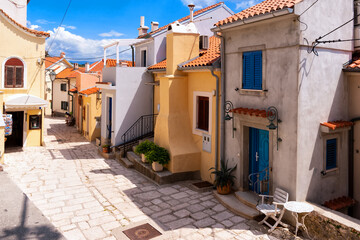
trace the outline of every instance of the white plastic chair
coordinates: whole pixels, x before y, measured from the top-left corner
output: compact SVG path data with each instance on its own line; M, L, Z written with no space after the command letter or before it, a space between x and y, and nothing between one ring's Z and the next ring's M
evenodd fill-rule
M281 221L282 218L285 212L284 204L288 201L288 198L289 194L283 190L279 188L276 188L273 196L269 195L258 195L262 197L262 203L256 207L261 213L265 214L265 218L258 224L265 224L270 227L269 232L272 232L278 225L279 224L283 225L285 227L289 226ZM272 225L266 221L269 217L270 217L275 220L275 224L273 225ZM271 204L267 204L264 200L266 198L273 198L273 200Z

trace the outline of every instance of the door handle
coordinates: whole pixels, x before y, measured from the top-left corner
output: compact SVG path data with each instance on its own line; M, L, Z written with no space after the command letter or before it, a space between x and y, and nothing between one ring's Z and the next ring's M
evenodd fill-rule
M256 152L256 162L258 162L259 156L258 152Z

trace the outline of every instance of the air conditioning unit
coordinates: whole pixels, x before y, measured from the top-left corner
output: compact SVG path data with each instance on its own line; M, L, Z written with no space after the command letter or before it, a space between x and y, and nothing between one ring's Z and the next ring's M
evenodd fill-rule
M200 36L200 42L199 40L200 48L200 49L207 50L209 47L209 40L208 36L204 35L201 35L203 36Z

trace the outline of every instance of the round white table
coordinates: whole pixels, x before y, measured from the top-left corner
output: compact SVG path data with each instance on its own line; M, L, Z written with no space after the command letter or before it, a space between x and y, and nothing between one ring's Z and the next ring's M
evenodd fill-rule
M284 208L292 213L296 220L296 227L295 236L297 236L298 229L299 227L303 227L308 235L308 231L305 225L304 221L305 217L309 215L314 209L311 205L304 202L289 201L284 204ZM304 214L302 218L301 217L301 222L299 222L298 214Z

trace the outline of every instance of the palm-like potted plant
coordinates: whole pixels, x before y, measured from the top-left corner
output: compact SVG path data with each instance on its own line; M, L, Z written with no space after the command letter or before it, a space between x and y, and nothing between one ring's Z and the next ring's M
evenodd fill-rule
M162 171L163 169L163 165L168 164L170 160L170 156L168 151L164 148L157 146L155 146L151 151L146 154L146 157L149 162L152 163L152 169L155 171Z
M231 192L231 186L233 186L235 177L232 173L236 168L238 166L231 167L233 168L228 168L227 164L228 163L224 161L220 161L220 168L221 169L217 170L213 167L208 170L214 170L210 173L215 175L214 185L216 186L217 190L218 193L223 195L228 194Z
M141 154L142 162L147 162L146 159L145 155L153 149L156 145L152 142L148 140L146 140L142 142L135 148L135 152L138 154Z

